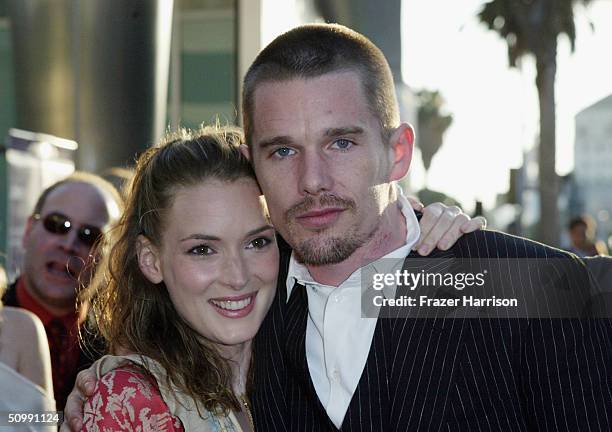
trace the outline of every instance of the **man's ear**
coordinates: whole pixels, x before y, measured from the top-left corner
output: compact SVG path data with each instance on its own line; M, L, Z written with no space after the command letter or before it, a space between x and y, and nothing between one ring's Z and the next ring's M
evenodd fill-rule
M241 144L239 147L240 151L244 157L245 156L249 161L253 161L251 159L251 155L250 148L245 144Z
M139 268L147 279L151 282L157 284L163 281L163 273L161 267L161 262L158 249L143 235L139 235L136 242L136 246Z
M24 232L22 239L22 246L25 250L27 248L27 244L29 240L33 226L35 222L34 218L32 215L27 218L25 229Z
M407 173L409 169L413 153L415 135L413 127L407 123L403 123L398 127L396 128L389 139L389 143L391 155L391 168L389 181L394 181L402 179Z

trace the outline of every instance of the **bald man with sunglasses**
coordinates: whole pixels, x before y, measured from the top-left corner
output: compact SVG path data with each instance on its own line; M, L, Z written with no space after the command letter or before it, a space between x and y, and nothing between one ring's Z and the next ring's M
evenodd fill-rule
M76 298L80 285L90 279L92 268L92 248L106 229L119 219L122 203L119 194L112 185L96 175L77 171L69 177L50 186L42 192L27 223L23 238L24 258L21 274L7 292L3 300L6 305L24 308L36 314L42 321L46 331L51 352L53 384L58 410L63 410L67 396L71 389L78 371L93 360L79 348L77 330L84 312L75 310Z

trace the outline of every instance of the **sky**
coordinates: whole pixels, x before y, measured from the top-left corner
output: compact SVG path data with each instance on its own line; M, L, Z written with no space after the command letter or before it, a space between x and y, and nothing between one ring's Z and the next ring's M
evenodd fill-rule
M522 166L523 152L533 147L538 131L538 109L533 58L525 58L520 69L509 69L506 44L497 34L478 22L476 16L484 0L403 0L402 15L402 73L404 82L415 90L422 88L440 91L446 100L446 108L453 116L453 123L446 132L444 144L433 160L428 177L428 187L448 194L459 200L466 210L473 208L475 200L483 201L486 209L494 205L496 194L508 191L509 169ZM576 49L572 55L566 35L559 38L556 87L557 107L557 173L563 175L573 170L574 116L581 110L612 93L612 10L612 0L595 0L588 8L576 7ZM416 157L410 172L412 189L424 187L424 173L420 158Z

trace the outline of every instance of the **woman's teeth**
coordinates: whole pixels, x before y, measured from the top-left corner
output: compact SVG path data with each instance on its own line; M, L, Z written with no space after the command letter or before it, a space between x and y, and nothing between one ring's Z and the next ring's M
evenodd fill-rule
M249 305L252 301L252 296L247 297L247 298L237 301L225 300L227 301L210 300L214 305L225 310L235 311L240 310L244 308Z

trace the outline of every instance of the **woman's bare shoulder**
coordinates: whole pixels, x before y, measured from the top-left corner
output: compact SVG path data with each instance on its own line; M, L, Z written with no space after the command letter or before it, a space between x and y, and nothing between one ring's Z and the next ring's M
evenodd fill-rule
M31 312L24 309L6 306L4 306L0 311L0 325L3 330L7 334L21 338L34 337L41 334L45 334L43 324L37 316ZM28 340L24 338L24 342Z

